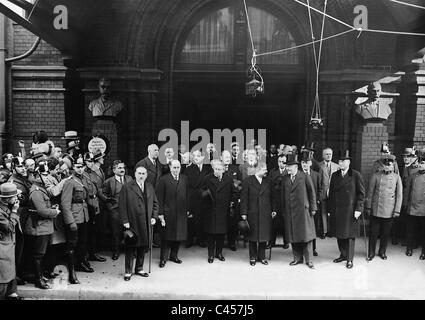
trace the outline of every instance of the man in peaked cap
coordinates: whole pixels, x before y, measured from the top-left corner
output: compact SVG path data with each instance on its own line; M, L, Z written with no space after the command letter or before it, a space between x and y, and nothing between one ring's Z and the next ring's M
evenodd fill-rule
M351 163L351 159L348 150L343 154L340 154L338 162L340 169L332 174L329 190L329 196L328 205L330 225L329 236L337 238L338 246L340 252L340 256L332 261L338 263L343 261L347 261L346 266L349 270L353 267L353 263L355 243L355 238L358 234L358 219L362 213L365 196L365 188L362 176L359 172L350 168Z
M18 195L22 192L12 183L3 183L0 187L0 237L2 240L0 243L0 256L2 257L0 260L0 300L7 299L21 299L17 294L17 292L15 258L15 231L20 228L18 211L19 207Z
M381 151L380 149L381 155L380 159L376 160L373 164L373 172L377 172L383 170L385 166L386 167L384 163L387 155L391 155L389 148L388 143L384 142L381 146ZM397 164L398 163L394 161L394 173L399 174L399 169Z
M422 247L422 251L420 256L420 260L425 260L425 242L424 238L425 226L425 204L424 200L425 186L425 150L417 151L418 163L418 171L408 177L406 181L406 187L404 188L403 201L403 206L406 213L407 248L406 253L407 256L412 256L413 249L417 238L418 229L421 235L419 243Z

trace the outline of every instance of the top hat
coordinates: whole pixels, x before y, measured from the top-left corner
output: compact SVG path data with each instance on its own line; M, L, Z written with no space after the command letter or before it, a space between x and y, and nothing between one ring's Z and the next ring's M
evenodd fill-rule
M301 161L304 162L311 161L313 158L312 153L308 151L303 151L301 154Z
M298 155L296 154L288 154L287 156L286 165L290 165L299 164L298 159Z
M131 246L136 244L137 242L137 236L135 232L131 229L130 228L125 230L123 236L125 245L127 246Z
M351 160L351 159L350 155L349 150L345 150L345 152L340 151L339 153L338 160Z
M3 198L7 198L11 197L18 196L22 191L18 189L17 188L15 184L10 182L5 182L7 183L3 183L0 187L0 197Z
M62 139L75 140L81 138L78 135L76 131L66 131L63 137L60 138Z
M240 220L237 225L238 229L244 236L248 236L250 234L251 230L249 224L247 220Z
M315 143L313 142L305 142L304 147L303 145L302 150L307 150L313 152L315 152Z

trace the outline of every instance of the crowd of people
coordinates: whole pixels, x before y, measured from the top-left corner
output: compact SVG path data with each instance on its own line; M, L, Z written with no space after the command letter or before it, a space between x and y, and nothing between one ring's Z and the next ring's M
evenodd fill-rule
M403 153L403 165L400 170L387 145L382 146L380 159L373 163L373 172L367 191L362 175L351 167L351 158L349 152L340 152L335 163L332 149L326 147L322 152L322 161L316 161L314 143L306 143L300 148L288 145L270 145L268 152L253 140L243 152L238 142L233 142L227 150L216 150L212 143L204 150L186 150L186 146L180 145L176 153L171 147L165 150L165 163L159 162L159 148L155 143L148 146L148 155L134 165L134 173L131 177L123 161L116 159L111 165L112 174L108 178L102 168L106 155L99 150L83 152L76 132L67 132L64 136L67 153L49 141L44 131L34 135L34 143L27 157L24 143L19 141L19 155L3 154L0 173L0 299L20 299L16 285L31 282L38 288L49 289L51 280L58 275L53 270L60 261L66 261L70 284L80 284L76 272L95 272L89 261L103 262L107 259L98 254L99 243L107 241L113 260L118 260L121 250L125 251L124 280L129 281L133 274L149 277L144 266L145 254L152 251L152 246L160 247L159 267L164 268L169 260L180 265L179 248L183 242L186 248L198 245L206 249L206 262L225 261L224 247L237 251L237 240L241 238L249 244L248 259L252 267L258 262L267 266L266 249L276 246L277 235L283 235L283 248L288 249L291 244L294 258L290 266L304 263L311 269L315 268L312 259L319 254L316 238L336 237L340 254L333 262L338 263L344 261L350 270L353 266L355 239L359 234L360 218L369 217L369 242L367 258L370 262L375 257L377 240L380 239L378 256L386 261L387 242L407 244L406 255L411 256L416 245L422 245L421 261L425 259L425 209L424 204L425 174L425 153L407 147Z

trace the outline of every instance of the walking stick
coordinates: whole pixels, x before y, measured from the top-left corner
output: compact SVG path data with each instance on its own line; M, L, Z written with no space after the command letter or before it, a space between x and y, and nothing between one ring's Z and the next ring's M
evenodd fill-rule
M368 257L369 255L367 243L366 232L365 222L364 213L361 214L362 218L363 226L364 235L365 245L366 257L366 261L369 263Z
M149 258L149 275L151 272L152 255L153 239L153 226L151 223L150 228L150 241Z

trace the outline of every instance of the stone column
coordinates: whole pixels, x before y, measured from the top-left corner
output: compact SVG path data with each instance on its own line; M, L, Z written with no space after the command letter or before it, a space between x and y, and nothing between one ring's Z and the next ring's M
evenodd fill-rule
M354 155L355 156L354 161L361 166L357 167L362 174L366 182L368 182L370 177L372 174L372 166L374 162L380 158L380 152L382 143L388 142L388 134L386 125L379 123L369 122L358 128L356 140L356 151Z

